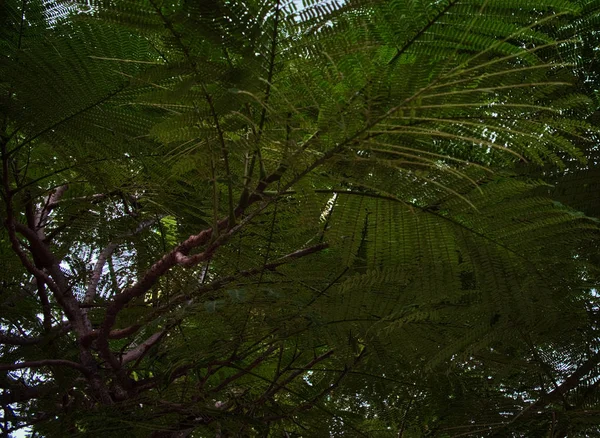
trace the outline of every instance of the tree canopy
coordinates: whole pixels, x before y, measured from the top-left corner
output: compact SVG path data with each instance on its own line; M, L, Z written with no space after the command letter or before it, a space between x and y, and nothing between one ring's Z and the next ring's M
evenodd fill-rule
M0 3L0 143L2 160L0 254L0 427L6 436L20 429L36 436L247 437L555 437L600 436L600 296L600 190L598 116L600 2L596 0L306 0L302 3L286 0L5 0Z

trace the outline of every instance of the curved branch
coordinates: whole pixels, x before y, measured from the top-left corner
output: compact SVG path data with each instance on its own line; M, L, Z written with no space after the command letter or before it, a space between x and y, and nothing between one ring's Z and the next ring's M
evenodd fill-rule
M0 344L25 346L26 345L33 345L41 341L41 339L35 338L28 338L15 336L1 332L0 333Z
M164 329L152 335L146 340L133 349L126 352L121 358L121 363L124 364L143 358L144 355L166 335L168 329Z
M573 389L579 385L585 376L594 370L600 362L600 353L597 353L591 357L578 368L560 385L550 392L542 396L536 401L523 410L520 414L517 415L513 421L524 415L536 410L537 409L542 409L554 401L559 399L569 391Z
M111 243L101 251L97 261L94 267L86 292L83 304L87 305L92 304L95 298L97 290L97 287L101 277L104 265L105 265L107 260L112 254L118 245L114 243Z

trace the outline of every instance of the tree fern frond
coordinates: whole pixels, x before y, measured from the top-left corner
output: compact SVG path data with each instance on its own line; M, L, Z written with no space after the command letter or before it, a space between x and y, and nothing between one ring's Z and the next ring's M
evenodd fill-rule
M597 408L599 224L596 199L597 135L596 1L534 0L388 1L272 0L148 1L102 0L69 2L5 0L0 17L0 118L1 203L0 260L5 271L0 281L0 401L2 434L27 426L42 435L223 436L560 436L596 433L598 425L584 411Z

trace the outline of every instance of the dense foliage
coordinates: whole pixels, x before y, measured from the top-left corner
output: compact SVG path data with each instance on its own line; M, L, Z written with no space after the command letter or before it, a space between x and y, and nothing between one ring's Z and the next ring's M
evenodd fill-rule
M1 169L0 294L0 426L5 436L21 428L38 436L243 437L600 436L599 264L600 190L597 108L600 2L593 0L368 0L291 2L286 0L95 0L91 1L7 0L0 2L0 123Z

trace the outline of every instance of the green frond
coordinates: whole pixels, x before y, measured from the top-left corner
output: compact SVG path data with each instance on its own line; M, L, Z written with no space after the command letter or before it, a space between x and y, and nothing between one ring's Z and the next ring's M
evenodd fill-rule
M0 428L5 435L26 426L45 436L303 436L591 436L600 430L590 411L598 408L598 308L600 219L598 197L597 1L531 0L392 1L262 0L161 1L102 0L69 2L6 0L0 7L0 154L1 167L0 296Z

